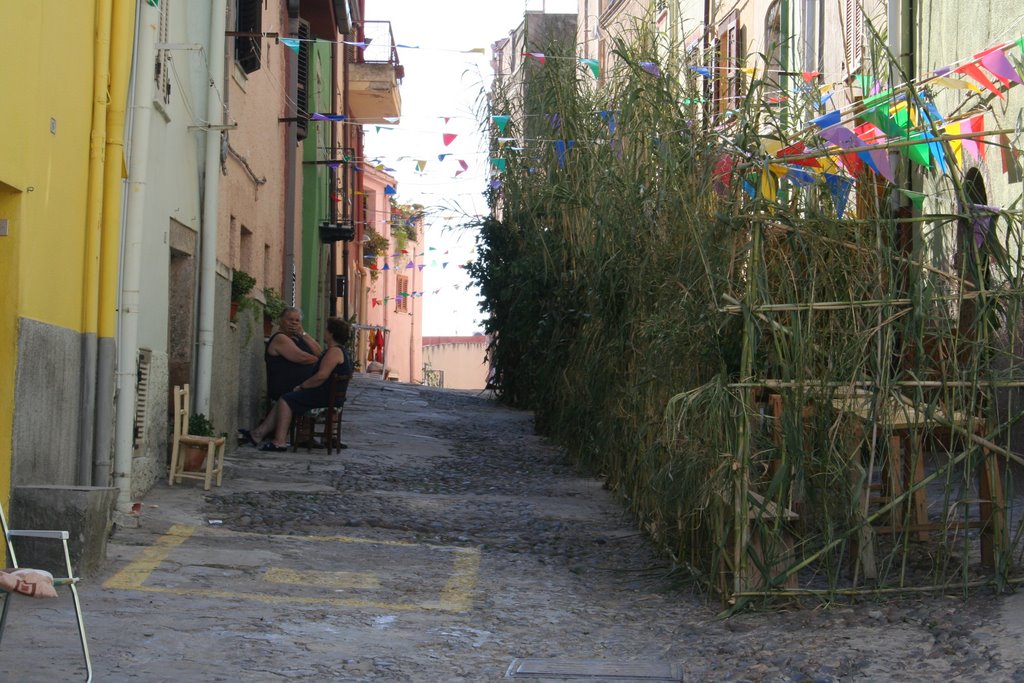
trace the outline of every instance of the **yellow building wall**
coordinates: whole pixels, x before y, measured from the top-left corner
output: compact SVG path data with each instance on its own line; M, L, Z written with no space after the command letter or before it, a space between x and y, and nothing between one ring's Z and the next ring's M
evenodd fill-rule
M94 3L59 0L36 0L25 3L0 3L0 26L13 27L0 44L0 89L8 106L0 107L0 181L20 190L22 235L17 236L19 268L17 315L82 332L81 293L84 270L84 220L88 171L93 59Z
M10 482L18 319L25 317L82 332L81 294L84 274L84 221L88 172L93 56L94 2L62 0L0 3L0 26L7 28L0 44L0 89L5 104L0 109L0 219L7 219L8 234L0 237L0 458L0 502L6 505Z

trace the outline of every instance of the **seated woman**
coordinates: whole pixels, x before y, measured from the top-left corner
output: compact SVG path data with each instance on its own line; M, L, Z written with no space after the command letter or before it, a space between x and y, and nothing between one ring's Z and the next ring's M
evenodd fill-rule
M329 400L329 379L332 375L346 379L352 376L353 368L351 356L342 346L350 337L351 329L348 323L339 318L329 318L326 324L328 345L316 362L316 369L312 376L295 386L293 390L282 395L262 423L250 432L254 440L261 441L268 436L272 437L261 446L259 450L281 452L287 450L286 438L293 416L302 414L314 408L326 407Z

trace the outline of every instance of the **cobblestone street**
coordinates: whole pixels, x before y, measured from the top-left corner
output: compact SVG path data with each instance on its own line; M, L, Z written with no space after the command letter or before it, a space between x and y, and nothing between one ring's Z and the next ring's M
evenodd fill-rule
M511 680L862 681L1024 681L1023 622L1017 597L997 599L984 593L965 603L955 595L717 618L718 605L671 579L665 559L658 556L599 480L578 476L558 450L533 433L531 414L507 409L477 394L388 383L361 374L353 381L344 415L346 450L329 456L325 452L261 453L246 447L231 455L223 487L205 493L194 482L169 488L162 482L143 500L139 527L116 530L103 574L85 581L81 589L97 681L481 681ZM0 681L75 680L78 657L67 596L57 601L20 601L13 610L0 654Z

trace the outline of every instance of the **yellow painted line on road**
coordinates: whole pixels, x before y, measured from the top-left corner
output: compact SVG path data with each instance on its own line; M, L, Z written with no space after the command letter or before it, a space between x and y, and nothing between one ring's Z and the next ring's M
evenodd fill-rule
M476 585L480 562L480 553L478 549L471 549L457 548L455 552L454 570L442 590L440 598L440 608L449 611L461 612L466 611L472 606L472 595Z
M438 599L409 603L398 603L354 598L289 596L271 592L263 593L228 591L186 586L174 587L146 585L146 580L163 562L167 561L173 550L195 535L197 528L183 525L174 525L152 545L142 551L140 555L103 584L107 588L197 597L250 600L267 604L301 604L354 607L401 611L420 610L462 612L471 608L480 564L479 549L385 540L377 541L363 538L343 536L281 536L283 540L350 543L437 550L453 553L453 570L442 589ZM311 585L321 588L380 588L380 581L370 573L299 571L272 567L263 577L272 585ZM264 535L235 532L217 532L216 535L252 536L268 537ZM352 586L341 586L345 580L352 581ZM359 581L365 581L366 585L353 585Z
M275 567L271 567L264 573L263 578L268 583L303 586L312 586L328 589L342 589L346 588L365 589L375 589L380 588L380 582L376 576L368 572L344 572L306 571Z
M154 545L143 550L140 555L103 584L105 588L136 589L142 589L143 583L146 579L160 564L164 562L173 550L190 538L196 528L177 524L171 527L167 533L158 538Z

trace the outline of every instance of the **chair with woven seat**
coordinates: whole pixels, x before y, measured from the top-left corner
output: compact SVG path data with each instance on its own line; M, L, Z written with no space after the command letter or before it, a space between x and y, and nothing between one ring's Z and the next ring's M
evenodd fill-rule
M226 444L226 437L189 435L190 405L190 393L189 384L175 386L173 390L174 412L173 441L169 477L169 486L186 478L204 481L204 490L209 490L214 479L217 486L221 486L224 466L224 455ZM187 461L182 452L182 446L195 446L206 448L205 467L202 471L186 469Z
M77 623L80 643L86 669L86 682L92 681L92 664L86 636L80 598L77 589L77 584L80 579L73 573L68 544L69 535L68 531L42 530L15 530L9 529L2 505L0 505L0 522L6 543L7 559L12 568L0 571L0 596L3 596L3 606L0 612L0 643L2 641L12 600L17 595L36 597L57 597L53 587L68 586L72 596ZM63 548L65 576L55 577L47 571L39 570L30 570L19 566L12 540L15 538L37 539L44 541L61 541Z
M339 377L332 374L329 379L328 391L329 397L327 407L297 416L292 420L290 437L294 453L300 443L305 444L308 452L315 443L318 427L322 424L323 445L326 447L328 455L332 454L334 447L340 449L344 447L341 441L341 426L344 404L351 375Z

